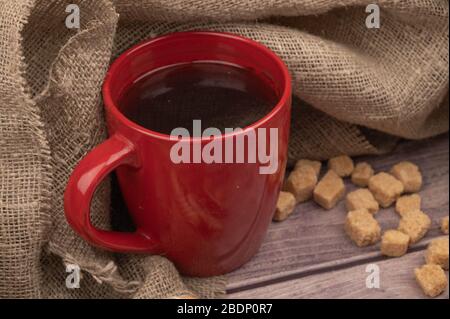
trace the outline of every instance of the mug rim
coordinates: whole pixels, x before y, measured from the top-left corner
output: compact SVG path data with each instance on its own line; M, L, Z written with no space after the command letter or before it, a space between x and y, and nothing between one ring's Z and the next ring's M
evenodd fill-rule
M290 74L286 65L275 53L264 45L256 41L236 34L225 32L203 31L184 31L180 32L173 32L145 40L133 46L122 53L110 66L106 74L102 87L102 92L105 109L119 121L124 125L140 133L150 137L173 142L174 140L173 136L155 131L144 127L136 123L129 119L120 111L118 106L114 103L110 86L112 81L122 62L133 57L133 53L148 45L171 38L182 37L192 35L204 35L229 38L247 43L268 55L272 59L282 72L282 76L285 83L282 89L282 93L274 107L263 117L239 131L234 131L230 133L221 133L220 135L204 137L182 137L183 140L191 141L202 141L207 142L216 139L223 139L248 133L248 131L257 129L269 121L283 109L283 107L288 107L288 102L291 96L291 83Z

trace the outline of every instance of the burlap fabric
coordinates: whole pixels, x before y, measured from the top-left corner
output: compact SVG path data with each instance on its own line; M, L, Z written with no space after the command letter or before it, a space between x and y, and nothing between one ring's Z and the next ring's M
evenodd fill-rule
M359 0L338 1L330 0L208 0L68 1L0 0L0 297L157 298L191 295L201 297L216 297L224 291L224 278L195 279L181 277L169 261L161 257L112 254L93 248L78 237L67 225L64 218L62 196L69 175L76 163L91 149L106 137L100 91L102 80L111 60L137 41L167 32L192 29L220 30L238 33L257 40L271 48L287 63L292 75L295 95L303 102L296 101L293 112L290 158L307 157L324 159L337 153L360 154L379 154L389 149L395 140L392 136L414 139L424 138L448 131L448 0L389 0L381 1ZM100 227L110 228L110 183L105 181L92 204L93 222ZM382 6L380 29L366 29L364 6L374 1ZM65 265L69 263L80 265L83 273L80 289L66 289ZM81 28L73 31L65 27L66 7L70 3L79 4L81 14Z

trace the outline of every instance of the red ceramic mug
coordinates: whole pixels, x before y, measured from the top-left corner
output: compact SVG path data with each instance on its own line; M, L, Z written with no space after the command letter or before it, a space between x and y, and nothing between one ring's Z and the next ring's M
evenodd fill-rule
M69 180L64 197L66 218L75 231L93 245L116 252L159 254L170 258L184 275L209 276L230 272L248 261L259 249L274 212L286 165L290 119L291 97L291 80L286 66L271 50L256 42L233 34L210 32L180 32L151 39L128 50L115 61L108 72L103 87L103 95L106 112L106 119L110 137L84 157L75 169ZM212 61L228 63L260 71L271 80L278 102L268 114L242 131L220 136L223 141L234 139L251 130L259 134L259 129L276 129L278 149L276 156L278 165L276 171L270 174L261 174L259 163L207 163L175 164L170 157L170 150L177 141L169 136L143 128L125 117L118 109L118 100L121 93L137 79L153 70L181 63L188 63L194 61ZM115 169L124 199L137 230L133 233L99 230L90 223L90 203L97 185ZM186 138L185 143L207 143L209 139Z

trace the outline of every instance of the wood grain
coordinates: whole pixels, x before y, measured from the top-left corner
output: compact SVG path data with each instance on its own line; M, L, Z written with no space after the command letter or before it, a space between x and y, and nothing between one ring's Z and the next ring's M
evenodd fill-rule
M294 214L286 221L279 223L273 223L259 252L251 261L238 270L228 275L228 288L231 293L266 285L300 276L309 275L352 266L372 260L380 259L379 245L362 248L356 247L347 237L344 232L343 227L346 212L343 201L331 211L326 211L311 202L298 205ZM423 201L423 209L433 220L432 228L425 239L414 246L412 251L422 249L431 238L441 235L439 228L440 219L449 213L449 169L448 134L428 140L402 142L392 154L375 157L365 157L357 158L355 162L366 161L373 165L376 171L387 171L393 165L402 160L409 160L419 165L423 173L424 179L424 185L421 194ZM380 211L376 216L383 230L398 227L398 217L393 208ZM348 181L348 191L355 189Z
M227 298L325 298L329 299L362 298L387 298L391 299L408 298L426 298L415 280L414 273L414 269L421 266L424 262L424 251L419 251L399 258L387 259L373 264L379 266L380 282L380 289L374 288L370 289L366 287L366 280L369 273L365 271L368 264L363 264L345 269L283 282L272 285L228 295ZM449 291L447 285L447 290L437 298L449 298Z

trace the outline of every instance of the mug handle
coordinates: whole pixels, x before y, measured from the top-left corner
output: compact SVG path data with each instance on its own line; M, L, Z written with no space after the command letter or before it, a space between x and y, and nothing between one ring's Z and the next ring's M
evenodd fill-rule
M122 136L115 134L96 147L85 156L76 167L69 179L64 195L64 208L67 221L80 236L92 244L101 248L117 252L140 253L148 253L157 254L161 252L160 246L155 240L138 230L132 233L109 231L98 229L92 225L90 218L90 206L93 195L97 187L100 183L108 174L119 166L126 165L137 168L139 167L139 161L133 144Z

